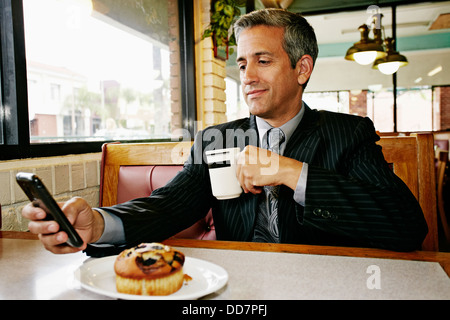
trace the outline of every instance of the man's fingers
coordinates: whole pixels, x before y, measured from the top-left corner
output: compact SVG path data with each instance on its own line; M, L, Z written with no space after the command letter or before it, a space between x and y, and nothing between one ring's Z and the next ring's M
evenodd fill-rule
M33 221L33 220L29 222L28 227L30 231L31 232L35 234L51 234L55 233L59 230L59 226L57 222L53 221Z
M30 220L41 220L45 218L47 216L46 215L45 211L40 208L36 207L35 207L30 203L23 208L22 213L23 217L24 217Z
M85 249L86 245L84 245L80 248L72 247L66 244L68 237L65 232L62 231L54 234L39 234L39 238L42 243L47 250L53 253L58 254L74 253Z

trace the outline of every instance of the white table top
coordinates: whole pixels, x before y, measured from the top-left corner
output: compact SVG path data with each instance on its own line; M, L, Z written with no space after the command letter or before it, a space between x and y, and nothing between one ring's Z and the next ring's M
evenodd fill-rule
M205 260L223 267L229 274L228 284L218 291L203 298L208 299L244 300L277 299L289 300L294 299L450 299L450 279L437 262L432 262L386 259L346 257L338 256L290 253L195 248L181 247L186 256ZM83 289L74 276L75 270L85 262L93 260L82 253L63 255L55 255L45 250L39 241L31 240L0 238L0 299L110 299L105 296Z

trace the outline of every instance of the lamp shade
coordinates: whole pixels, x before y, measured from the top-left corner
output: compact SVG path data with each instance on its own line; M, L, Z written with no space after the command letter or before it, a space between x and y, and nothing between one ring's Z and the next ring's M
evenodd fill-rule
M361 65L367 65L374 62L376 60L377 56L377 51L358 51L360 52L355 52L353 55L353 57L356 62Z
M390 38L386 38L385 43L387 50L387 55L382 58L376 59L373 65L373 69L377 69L384 74L388 75L397 72L399 68L407 65L408 61L406 57L402 55L398 52L394 50L394 39Z

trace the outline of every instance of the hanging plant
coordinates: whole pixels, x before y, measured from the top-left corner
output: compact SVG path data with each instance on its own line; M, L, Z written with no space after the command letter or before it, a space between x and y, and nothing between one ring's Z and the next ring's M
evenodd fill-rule
M202 39L211 37L213 42L214 57L219 57L218 48L224 46L226 54L226 58L227 60L232 53L233 55L234 49L230 47L236 46L236 41L233 28L233 24L235 20L241 13L239 7L244 7L246 4L246 0L214 0L211 12L211 22L208 28L204 31Z

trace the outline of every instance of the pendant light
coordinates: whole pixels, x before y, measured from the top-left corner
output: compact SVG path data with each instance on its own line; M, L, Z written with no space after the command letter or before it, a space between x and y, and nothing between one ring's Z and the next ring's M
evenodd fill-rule
M373 15L370 27L366 24L361 25L358 29L361 37L360 41L355 43L347 51L345 59L355 61L362 65L368 65L373 63L372 68L377 69L384 74L388 75L397 72L399 68L408 64L407 58L395 50L395 34L393 38L387 38L383 41L382 36L382 32L384 29L381 22L382 14L378 13ZM369 34L372 29L375 39L369 39ZM393 32L395 29L395 23L393 23ZM395 15L393 11L393 21Z
M399 53L400 52L395 51L394 46L394 39L390 38L386 38L385 43L387 54L385 57L377 59L374 63L372 68L377 69L384 74L389 75L397 72L399 68L404 66L408 64L407 58Z
M354 45L348 49L346 54L345 59L355 61L362 65L367 65L373 63L377 59L385 57L386 53L383 46L383 42L381 34L381 29L376 27L381 25L381 16L383 15L373 15L373 23L371 24L373 27L374 39L370 39L369 34L370 30L368 25L366 24L361 25L358 29L360 33L361 38L359 42L354 43ZM378 18L380 21L377 21Z

